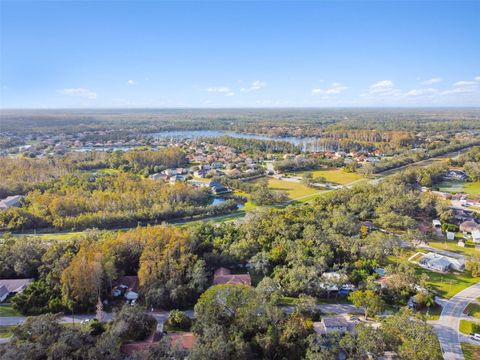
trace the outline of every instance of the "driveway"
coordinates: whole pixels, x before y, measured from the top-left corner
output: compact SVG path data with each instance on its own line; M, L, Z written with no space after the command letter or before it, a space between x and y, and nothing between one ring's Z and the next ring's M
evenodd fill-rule
M464 336L459 333L459 325L460 321L463 317L463 312L466 306L480 296L480 282L463 290L447 301L444 306L439 321L431 322L438 336L443 355L445 360L464 360L463 352L461 351L460 340L464 341Z

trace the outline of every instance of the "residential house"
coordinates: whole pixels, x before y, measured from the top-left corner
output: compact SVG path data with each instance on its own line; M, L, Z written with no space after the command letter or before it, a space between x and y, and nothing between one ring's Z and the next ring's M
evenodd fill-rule
M461 223L459 227L460 231L464 233L471 233L475 230L480 230L480 225L476 223L476 222L472 220L468 220Z
M112 296L117 298L123 295L124 299L128 301L134 301L138 299L138 295L139 281L138 276L123 276L114 281L113 285Z
M175 347L179 347L184 349L191 350L193 347L195 343L196 339L194 333L190 332L175 332L167 335L167 337L171 340L171 344Z
M222 267L217 269L214 273L213 283L214 285L225 284L236 284L251 285L251 278L249 274L232 274L230 270L226 268Z
M166 174L160 173L156 173L151 175L150 174L149 178L156 181L160 181L161 180L165 181L169 178L168 177Z
M33 280L34 279L27 278L25 279L0 279L0 302L3 302L9 295L19 293L23 291Z
M341 333L345 333L350 331L350 323L342 316L323 316L320 322L314 322L313 327L315 332L322 334Z
M178 182L184 182L186 179L186 177L182 175L174 175L169 178L169 183L173 185L174 184Z
M476 230L473 230L471 234L472 234L472 239L474 243L480 243L480 230L478 229L474 229Z
M437 253L429 252L420 259L419 264L423 267L434 271L443 272L447 272L451 270L463 271L465 267L465 262L460 258L455 258L438 254Z
M210 182L209 185L210 188L214 194L219 194L229 192L231 192L232 191L221 184L221 183L213 181L214 182Z
M0 210L9 209L7 208L16 207L20 207L21 205L21 201L23 198L23 196L19 195L15 195L13 196L9 196L6 198L0 201Z

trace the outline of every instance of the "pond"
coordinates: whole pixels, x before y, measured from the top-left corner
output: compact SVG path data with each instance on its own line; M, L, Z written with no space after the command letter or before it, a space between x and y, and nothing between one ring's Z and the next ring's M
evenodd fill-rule
M219 196L213 196L210 205L214 205L213 206L221 204L225 202L231 198ZM239 209L244 207L244 205L241 201L237 201L237 205Z

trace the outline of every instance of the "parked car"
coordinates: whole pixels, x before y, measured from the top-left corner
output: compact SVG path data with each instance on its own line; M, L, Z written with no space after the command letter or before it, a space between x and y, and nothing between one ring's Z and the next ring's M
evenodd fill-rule
M471 339L478 341L480 341L480 334L476 333L471 333L470 336Z

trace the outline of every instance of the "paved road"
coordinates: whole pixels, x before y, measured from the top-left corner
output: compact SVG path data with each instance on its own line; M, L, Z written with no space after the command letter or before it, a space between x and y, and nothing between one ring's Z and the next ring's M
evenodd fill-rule
M439 320L432 323L439 339L443 355L445 360L464 360L462 349L461 351L460 340L464 338L459 332L459 322L463 316L463 312L466 306L480 296L480 282L463 290L450 299L445 305L443 309Z

